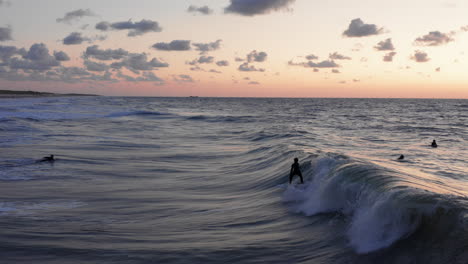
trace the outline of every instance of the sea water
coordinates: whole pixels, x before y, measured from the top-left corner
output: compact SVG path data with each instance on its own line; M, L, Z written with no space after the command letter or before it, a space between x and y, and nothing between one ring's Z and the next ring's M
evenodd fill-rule
M48 98L0 99L0 263L468 263L468 100L364 99L176 98L99 97L50 97ZM300 185L298 176L288 185L290 167L295 157L299 159L306 184ZM55 154L56 162L37 162L41 157ZM432 140L437 140L438 148L430 147Z

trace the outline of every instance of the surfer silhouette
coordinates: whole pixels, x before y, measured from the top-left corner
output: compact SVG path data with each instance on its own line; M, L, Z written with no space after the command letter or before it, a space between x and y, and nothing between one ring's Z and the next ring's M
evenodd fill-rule
M289 179L289 183L291 184L294 176L297 175L299 176L301 180L301 184L305 183L303 181L303 179L302 174L299 166L298 159L299 158L294 158L294 163L292 164Z
M51 155L49 156L44 157L40 160L38 161L40 162L51 162L55 161L54 156L55 155Z
M397 159L399 160L403 160L404 159L404 155L399 155L401 156Z
M433 148L437 148L438 146L436 142L436 140L433 140L431 145Z

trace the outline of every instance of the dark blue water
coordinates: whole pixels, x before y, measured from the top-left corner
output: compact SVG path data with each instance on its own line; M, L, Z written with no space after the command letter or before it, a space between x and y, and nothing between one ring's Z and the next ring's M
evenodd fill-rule
M467 171L468 145L468 100L333 99L160 98L96 97L64 97L58 98L0 99L0 263L468 263L468 175ZM298 157L306 184L287 185L289 170L294 157ZM37 159L50 154L56 155L56 162L37 163ZM439 148L429 147L433 139L437 140ZM396 160L400 154L406 155L403 161Z

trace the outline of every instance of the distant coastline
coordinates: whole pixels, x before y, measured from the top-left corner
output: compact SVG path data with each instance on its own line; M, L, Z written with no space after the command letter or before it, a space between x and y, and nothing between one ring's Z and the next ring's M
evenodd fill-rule
M83 94L71 93L65 94L53 93L45 92L29 91L25 91L5 90L0 90L0 98L17 98L38 97L54 97L75 96L98 96L100 95L90 94Z

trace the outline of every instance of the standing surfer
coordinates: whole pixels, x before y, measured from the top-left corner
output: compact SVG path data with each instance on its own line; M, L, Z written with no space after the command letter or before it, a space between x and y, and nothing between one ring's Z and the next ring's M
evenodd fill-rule
M299 166L298 159L299 158L294 158L294 163L292 164L289 178L289 182L291 185L294 174L295 175L298 175L300 177L302 185L304 183L303 180L302 174Z

